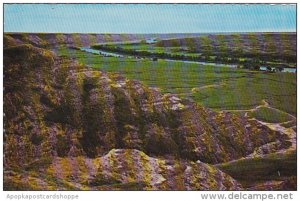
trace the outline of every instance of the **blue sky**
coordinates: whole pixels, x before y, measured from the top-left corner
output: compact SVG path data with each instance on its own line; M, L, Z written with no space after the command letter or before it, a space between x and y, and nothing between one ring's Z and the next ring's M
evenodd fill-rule
M249 5L243 4L142 4L4 4L4 32L53 32L76 33L185 33L218 32L243 32L276 31L296 31L296 5L281 5L253 4Z

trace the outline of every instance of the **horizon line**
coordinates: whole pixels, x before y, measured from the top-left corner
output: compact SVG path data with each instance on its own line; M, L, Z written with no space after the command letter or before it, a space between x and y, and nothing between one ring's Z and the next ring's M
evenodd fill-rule
M235 31L229 32L231 31L211 32L170 32L150 33L152 32L147 33L143 33L127 32L21 32L15 31L17 32L10 32L12 31L7 32L3 31L3 33L10 33L10 34L15 33L19 33L38 34L207 34L216 33L214 34L221 33L297 33L297 29L296 31Z

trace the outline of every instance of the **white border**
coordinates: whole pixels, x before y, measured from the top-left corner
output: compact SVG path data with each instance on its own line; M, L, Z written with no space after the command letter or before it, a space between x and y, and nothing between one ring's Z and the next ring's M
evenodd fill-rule
M205 193L198 191L156 191L158 192L150 191L134 191L125 192L123 191L81 191L77 192L68 191L61 194L75 194L80 196L78 200L87 201L97 200L100 201L116 201L114 200L123 201L159 201L163 200L166 201L170 200L175 201L187 201L200 200L200 194ZM111 1L103 0L64 0L60 1L38 0L40 1L34 0L29 1L23 0L3 0L0 10L1 12L1 20L2 24L0 32L1 34L0 41L1 45L0 56L1 60L0 77L0 101L1 106L0 113L3 114L3 3L271 3L296 4L297 0L266 0L262 1L256 0L249 1L249 0L242 1L232 0L223 1L219 0L204 1L190 0L158 0L160 1L154 0L109 0ZM1 143L0 154L1 159L0 166L0 200L11 200L6 197L9 194L28 194L34 195L59 193L55 191L40 192L32 191L21 192L19 191L9 191L3 192L3 136L1 133L0 138ZM300 194L298 191L294 192L285 191L279 192L275 192L265 191L265 193L271 193L275 195L279 193L292 193L294 200L300 200ZM226 194L227 196L233 192L227 191L220 191L216 192L210 191L204 191L208 193ZM0 129L3 134L3 117L1 114ZM297 4L297 25L299 20L299 7ZM260 191L253 191L247 192L243 191L242 193L264 193ZM298 61L297 66L299 66L300 54L297 54L297 59ZM297 83L299 83L299 71L297 71ZM299 94L300 87L297 87L297 94ZM299 36L297 33L297 42L299 40ZM297 46L297 50L299 50L299 41ZM297 113L299 113L299 107L297 107ZM297 26L297 31L299 31L299 26ZM299 185L299 175L298 177L298 187ZM297 104L299 103L299 99L297 99ZM298 121L296 126L299 127ZM299 145L299 141L297 141L297 145ZM299 164L298 166L298 174L299 172Z

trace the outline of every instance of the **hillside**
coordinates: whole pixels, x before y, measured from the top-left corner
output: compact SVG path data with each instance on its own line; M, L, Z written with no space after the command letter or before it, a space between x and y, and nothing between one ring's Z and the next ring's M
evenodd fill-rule
M69 190L73 189L90 190L191 190L235 190L244 188L229 170L227 174L212 165L249 157L253 158L259 150L261 155L282 152L292 148L289 136L274 130L256 121L227 112L215 112L190 100L182 99L173 94L161 94L157 89L146 86L136 80L130 80L119 74L92 69L66 57L58 57L55 53L43 48L43 41L39 41L39 45L5 36L4 53L4 130L4 185L7 190L33 189L38 190ZM282 186L284 190L288 189L293 190L296 186ZM143 172L142 176L136 172Z

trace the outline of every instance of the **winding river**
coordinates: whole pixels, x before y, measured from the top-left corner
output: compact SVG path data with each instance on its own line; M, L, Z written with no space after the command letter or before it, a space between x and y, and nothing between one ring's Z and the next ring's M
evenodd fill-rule
M123 57L133 58L132 56L124 55L122 54L109 52L101 50L98 50L86 47L81 47L80 50L90 53L102 55L103 56L112 57L125 58ZM185 60L180 60L164 59L165 61L176 62L191 63L195 64L208 65L219 67L224 67L237 68L237 65L233 64L225 64L206 62L193 61ZM296 68L283 68L282 72L295 73L296 73ZM263 71L267 71L267 67L263 66L260 66L260 70ZM272 70L275 70L275 68L272 68Z

